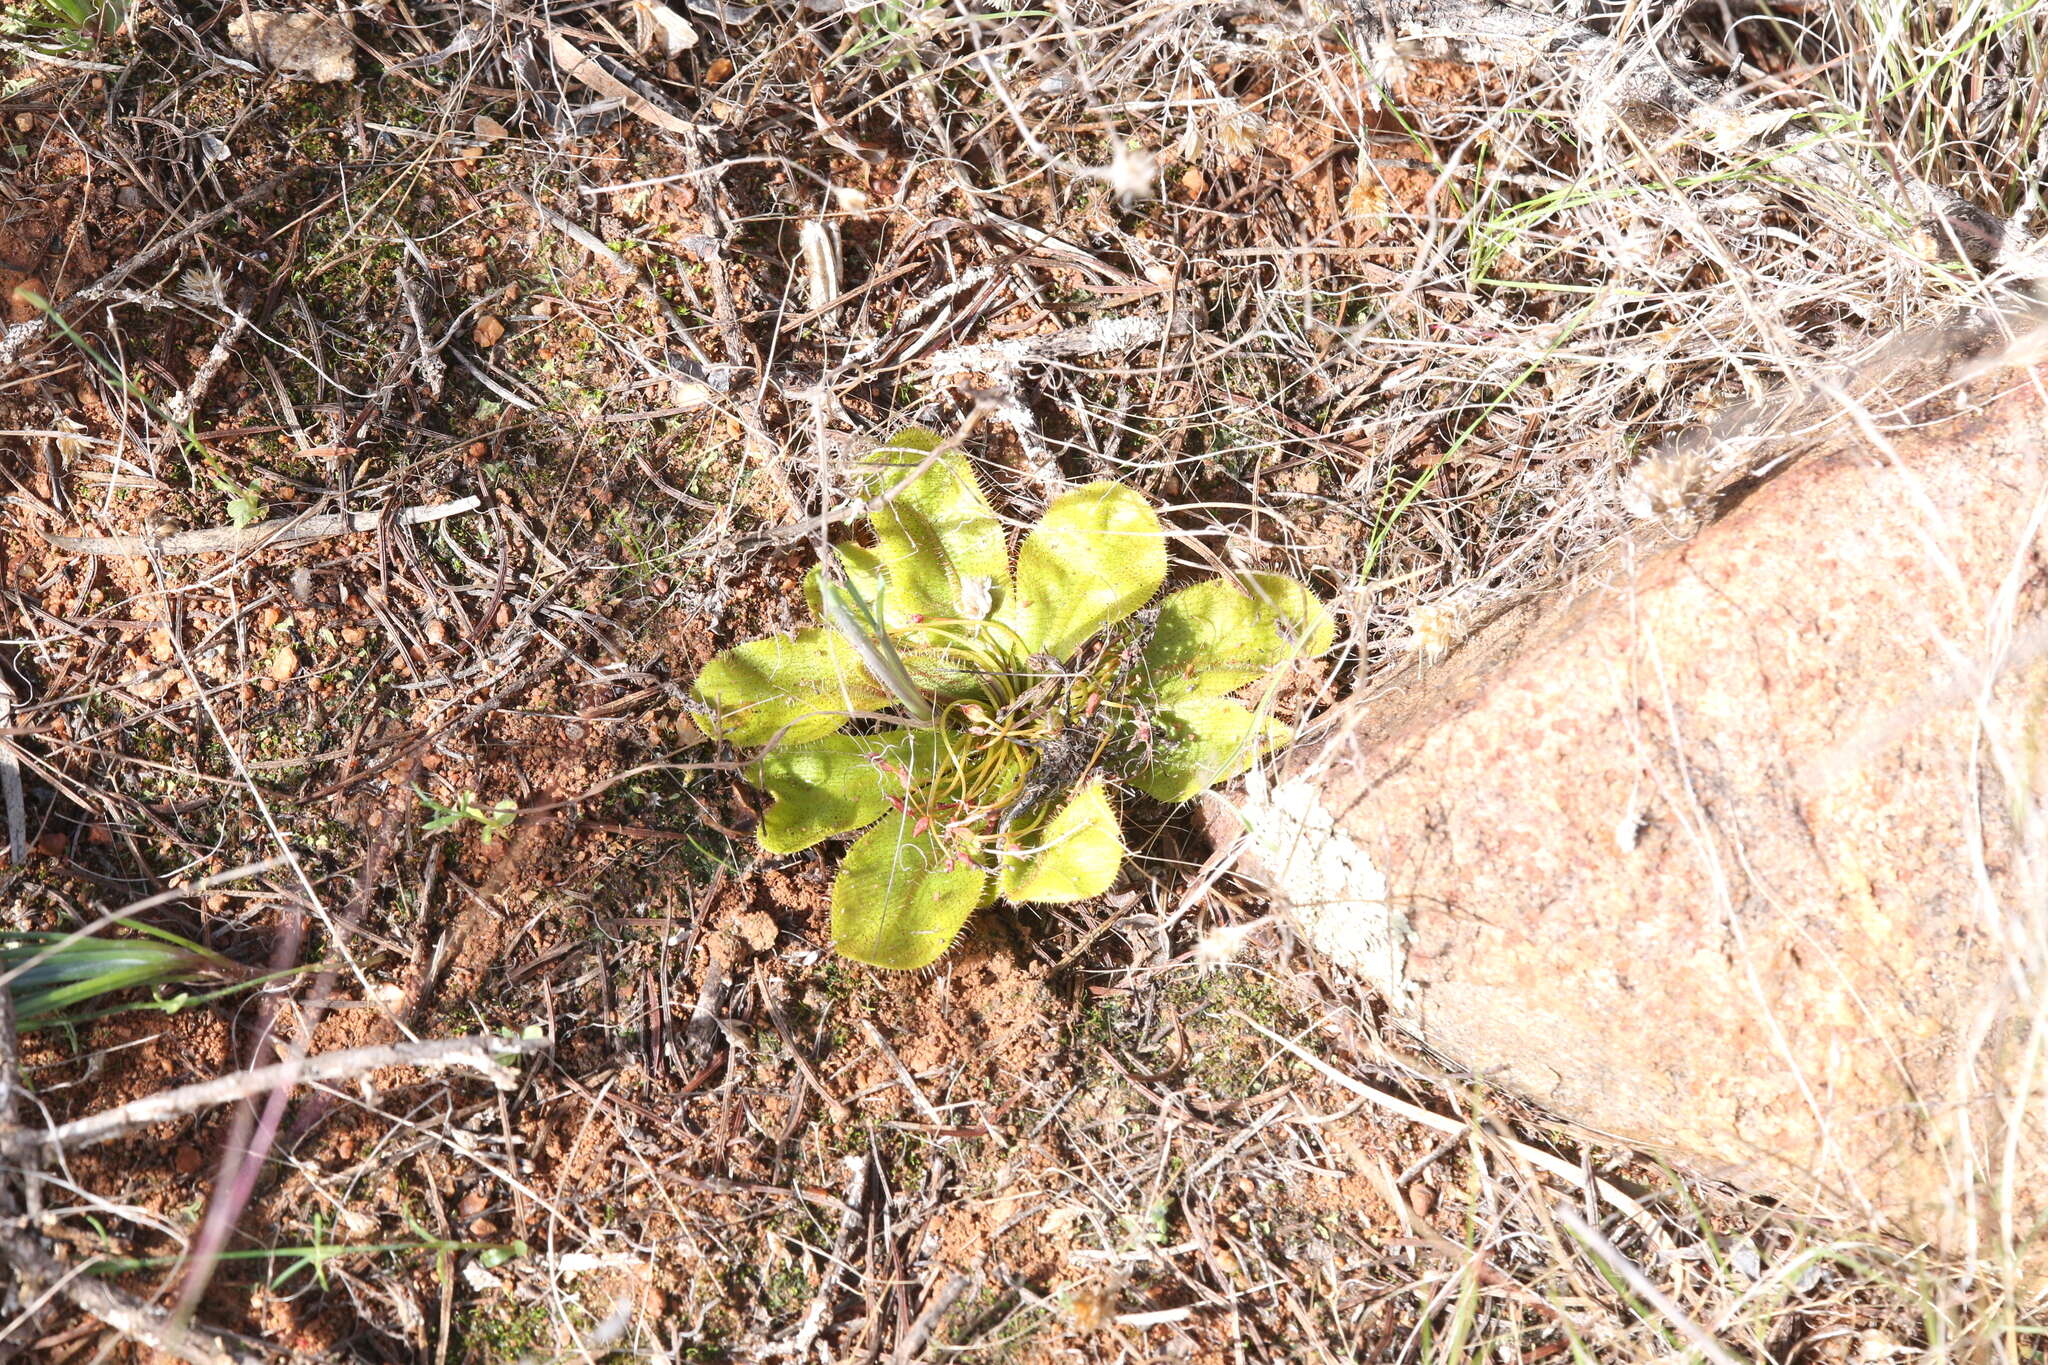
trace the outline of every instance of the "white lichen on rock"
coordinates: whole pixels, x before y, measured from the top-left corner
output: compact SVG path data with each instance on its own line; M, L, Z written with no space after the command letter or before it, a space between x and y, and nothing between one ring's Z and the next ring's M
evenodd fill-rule
M1287 889L1285 909L1312 945L1364 979L1398 1015L1410 1015L1414 1004L1405 969L1410 930L1407 916L1389 901L1387 880L1368 852L1340 828L1324 800L1324 793L1312 774L1298 774L1273 784L1263 796L1252 796L1237 813L1245 825L1249 859L1262 878Z

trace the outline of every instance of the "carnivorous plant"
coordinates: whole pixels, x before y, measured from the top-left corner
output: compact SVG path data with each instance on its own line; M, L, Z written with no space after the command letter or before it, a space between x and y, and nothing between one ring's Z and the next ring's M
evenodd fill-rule
M1267 712L1281 669L1329 649L1334 623L1308 587L1282 574L1249 572L1192 583L1151 604L1167 579L1166 535L1152 507L1134 489L1105 480L1056 496L1014 552L967 459L925 429L909 429L874 454L864 489L873 543L841 543L804 581L816 625L727 649L702 668L693 688L707 734L755 753L745 776L771 798L756 834L765 851L784 854L863 830L844 855L831 895L834 948L874 967L918 969L941 957L973 913L999 895L1018 902L1074 902L1108 890L1125 857L1117 797L1129 790L1179 803L1245 770L1292 734Z

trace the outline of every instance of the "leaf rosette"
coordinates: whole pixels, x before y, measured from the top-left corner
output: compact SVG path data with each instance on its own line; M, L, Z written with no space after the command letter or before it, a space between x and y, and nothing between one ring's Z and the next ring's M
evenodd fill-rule
M1116 482L1096 482L1058 495L1014 550L966 458L928 430L907 429L874 454L864 485L872 542L840 544L804 581L815 626L730 648L703 667L693 691L710 736L757 752L744 775L771 798L756 835L765 851L790 854L853 833L832 890L832 933L840 954L879 967L915 970L940 958L976 910L996 899L1046 903L1082 901L1110 888L1126 856L1116 795L1125 790L1176 803L1240 774L1293 734L1270 714L1273 687L1291 664L1326 652L1335 632L1329 613L1305 586L1281 574L1249 573L1192 583L1151 606L1167 580L1166 531L1142 495Z

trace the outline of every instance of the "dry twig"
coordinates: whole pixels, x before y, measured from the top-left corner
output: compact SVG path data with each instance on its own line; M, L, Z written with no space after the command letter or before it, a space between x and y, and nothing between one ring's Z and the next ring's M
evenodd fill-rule
M17 1228L0 1225L0 1247L19 1278L32 1278L46 1286L45 1294L62 1294L81 1310L138 1345L196 1365L252 1365L275 1353L261 1348L243 1349L233 1345L228 1337L194 1324L179 1321L173 1313L148 1304L92 1276L85 1267L62 1265L35 1237ZM0 1327L0 1349L7 1346L5 1329Z
M385 513L362 512L321 514L276 518L241 528L220 527L154 536L81 537L46 533L43 538L55 548L72 553L103 557L180 556L215 553L247 553L348 534L373 531L385 521ZM419 525L468 513L481 506L481 498L471 495L448 503L404 508L391 515L393 523L403 526Z
M501 1087L516 1083L499 1058L534 1055L550 1045L546 1039L476 1036L361 1047L283 1062L169 1090L39 1132L17 1131L0 1139L0 1154L17 1155L38 1150L54 1151L95 1144L139 1128L265 1093L279 1085L324 1084L395 1066L430 1068L461 1066L473 1068Z

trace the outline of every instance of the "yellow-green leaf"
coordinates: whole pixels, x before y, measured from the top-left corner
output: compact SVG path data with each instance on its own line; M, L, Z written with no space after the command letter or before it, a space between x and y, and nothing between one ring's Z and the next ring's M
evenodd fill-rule
M769 853L792 853L811 846L828 837L857 830L873 822L889 809L889 795L902 791L901 781L885 781L885 771L901 771L909 748L909 737L901 733L883 736L832 735L808 743L778 745L748 768L747 779L774 798L763 817L757 838Z
M966 458L957 452L938 453L943 439L929 430L911 427L869 457L876 470L870 479L876 562L888 585L883 604L892 631L926 618L971 617L990 600L1000 602L1009 592L1008 548L1003 531Z
M707 734L741 745L762 745L780 735L784 742L796 743L833 733L843 726L850 712L873 709L888 700L887 695L862 669L851 646L833 630L814 628L746 643L715 656L700 673L692 689L712 713L702 722Z
M1031 836L1026 847L1015 857L1006 857L1000 876L1002 894L1013 901L1065 904L1101 894L1114 882L1125 852L1117 815L1110 803L1105 783L1097 778L1079 790L1055 818Z
M1163 585L1167 568L1164 532L1153 509L1138 492L1113 482L1097 482L1056 497L1019 549L1014 593L998 618L1013 626L1031 652L1042 652L1064 661L1089 639L1143 606Z
M850 847L832 888L832 944L841 955L877 967L910 971L930 964L948 949L983 898L989 873L962 853L946 849L931 828L915 833L915 818L899 813L885 817Z
M864 600L879 601L885 597L886 589L875 551L856 544L840 544L832 547L847 581ZM824 565L818 564L808 569L803 580L803 593L814 618L827 625L820 588Z
M1254 572L1196 583L1167 597L1143 660L1159 697L1219 697L1247 684L1283 663L1313 658L1328 650L1334 638L1334 624L1327 610L1306 586L1284 575Z
M1211 787L1247 770L1259 757L1292 738L1292 730L1279 721L1256 714L1242 703L1226 698L1192 696L1159 708L1152 716L1152 737L1149 755L1142 755L1129 776L1139 789L1159 800L1173 802L1186 801Z

